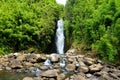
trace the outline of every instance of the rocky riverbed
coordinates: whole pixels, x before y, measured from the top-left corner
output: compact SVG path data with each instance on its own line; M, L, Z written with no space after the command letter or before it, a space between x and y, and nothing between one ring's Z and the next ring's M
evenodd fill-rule
M117 66L113 64L107 64L98 59L94 58L91 58L87 56L79 54L76 54L76 50L74 49L70 49L64 54L66 55L61 55L53 53L48 55L49 54L35 54L31 53L25 54L21 52L19 53L12 53L8 55L1 56L0 59L0 70L6 71L9 72L17 72L22 73L20 72L30 73L34 74L34 77L29 77L29 76L22 79L23 80L120 80L120 66ZM51 65L44 65L44 63L48 58L51 61ZM64 63L62 62L63 60L64 62Z

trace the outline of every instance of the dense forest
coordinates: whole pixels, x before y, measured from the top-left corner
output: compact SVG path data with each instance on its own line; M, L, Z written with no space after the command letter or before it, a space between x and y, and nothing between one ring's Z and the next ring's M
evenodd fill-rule
M66 27L65 27L67 38L67 43L72 46L77 48L83 51L92 51L92 55L97 56L102 59L105 60L119 62L120 54L120 0L68 0L65 9L65 19Z
M51 39L54 34L55 27L56 23L56 19L57 20L60 18L62 10L63 10L63 6L57 4L55 0L1 0L0 3L0 54L8 53L12 52L21 51L19 50L36 51L45 51L47 46L50 44L52 39Z
M104 60L111 61L115 61L113 62L119 63L120 53L120 0L67 0L66 6L61 5L57 4L55 0L1 0L0 3L0 54L4 54L23 50L28 51L45 51L51 43L53 37L55 33L56 23L56 21L63 17L64 17L65 31L66 43L67 47L72 48L76 48L81 51L84 52L91 52L91 55L98 57Z

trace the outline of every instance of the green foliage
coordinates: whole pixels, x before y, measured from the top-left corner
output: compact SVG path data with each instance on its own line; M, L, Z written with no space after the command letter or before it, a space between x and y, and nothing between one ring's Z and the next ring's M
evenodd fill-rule
M62 11L63 6L56 4L55 0L3 0L1 1L0 2L0 51L2 51L0 54L4 52L6 49L5 45L6 47L7 45L7 50L10 49L10 51L16 51L29 49L31 46L35 46L36 47L41 51L45 51L46 47L51 43L51 39L54 34L55 24L57 23L54 21L58 20L60 15ZM3 46L5 47L2 47Z
M66 32L67 43L70 44L74 45L75 42L76 46L74 47L81 48L81 43L83 47L84 44L86 48L90 48L87 50L95 50L97 51L97 55L101 58L105 60L114 61L118 56L120 52L120 30L119 32L120 28L120 0L73 0L68 0L65 9L65 20L66 24L65 28Z
M114 61L116 57L117 51L116 46L112 45L112 42L115 42L115 40L117 44L117 39L112 36L110 38L110 34L109 37L106 33L104 36L99 39L101 40L96 41L96 43L92 45L92 48L95 49L97 49L95 50L99 53L98 54L100 57L101 58L104 60Z

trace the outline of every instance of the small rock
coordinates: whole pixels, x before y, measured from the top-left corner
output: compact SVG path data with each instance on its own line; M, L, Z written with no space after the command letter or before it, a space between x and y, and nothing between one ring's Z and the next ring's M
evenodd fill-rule
M86 80L85 77L85 75L81 74L83 75L79 74L75 77L76 79L74 80Z
M76 51L76 49L71 49L66 52L66 56L70 56L75 55Z
M90 74L86 74L86 77L89 78L93 75Z
M58 80L64 80L65 78L65 74L60 74L57 79Z
M33 71L37 69L34 67L29 67L29 71Z
M49 78L49 80L57 80L54 78Z
M37 62L36 57L36 55L34 54L30 54L26 55L26 60L30 62L34 62L33 63Z
M89 67L91 72L95 72L99 71L104 67L100 64L94 64L90 66Z
M58 54L51 54L50 57L51 62L58 62L60 58L60 55Z
M24 62L23 65L26 66L30 67L34 65L30 62Z
M69 62L73 62L76 61L76 58L72 56L73 57L69 57L68 60Z
M73 64L67 64L65 68L67 71L74 71L75 69L75 65Z
M94 75L99 77L100 76L104 75L105 74L109 75L107 74L109 73L105 71L101 71L99 72L95 72Z
M58 74L56 70L48 70L38 75L42 76L41 77L54 78L58 79L57 78Z
M10 67L6 67L6 70L10 71L12 69Z
M64 79L67 80L71 80L68 78Z
M12 60L16 58L15 57L13 54L9 54L8 57L11 61Z
M84 62L80 61L79 60L80 70L85 73L89 71L88 66L85 65Z
M17 52L13 54L15 57L16 55L16 57L21 55L21 53L17 53Z
M42 56L40 54L36 54L36 59L40 58Z
M31 77L26 77L24 78L22 79L24 80L35 80Z
M78 55L79 58L83 58L85 56L83 55Z
M112 78L120 80L119 79L119 77L116 77L118 76L113 73L109 73L109 74Z
M94 64L95 60L91 58L85 58L84 61L85 64L89 66L93 64Z
M47 59L46 56L41 56L41 59L43 62Z
M114 79L105 74L103 75L98 79L101 80L114 80Z
M12 60L11 63L11 68L14 69L21 69L23 67L20 61L18 60Z
M87 66L82 66L80 67L81 71L85 73L89 71L89 70Z
M25 59L25 55L21 55L17 57L17 60L22 61L26 60Z
M34 77L34 80L44 80L40 77Z
M47 70L49 68L46 66L40 66L40 69L43 70Z

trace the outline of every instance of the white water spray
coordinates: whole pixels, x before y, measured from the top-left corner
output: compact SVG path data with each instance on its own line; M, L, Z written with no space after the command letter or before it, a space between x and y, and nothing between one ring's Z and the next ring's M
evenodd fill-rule
M59 19L61 20L58 20L57 25L56 37L56 41L57 53L62 54L64 54L64 34L63 27L64 27L63 23L63 19Z
M52 65L50 60L48 59L44 62L44 66L48 66Z

